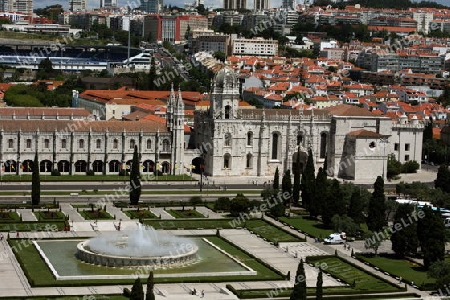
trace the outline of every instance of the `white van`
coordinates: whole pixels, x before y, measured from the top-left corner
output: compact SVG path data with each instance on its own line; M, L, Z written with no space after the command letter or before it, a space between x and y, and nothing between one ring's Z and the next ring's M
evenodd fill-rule
M343 231L343 233L336 233L332 234L326 238L324 239L324 243L327 244L341 244L345 242L346 242L346 235Z

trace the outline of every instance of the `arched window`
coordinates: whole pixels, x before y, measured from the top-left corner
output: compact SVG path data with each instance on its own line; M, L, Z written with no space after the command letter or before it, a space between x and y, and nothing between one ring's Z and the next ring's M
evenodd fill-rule
M130 149L134 149L135 145L135 140L133 139L131 139L129 143Z
M152 142L151 139L147 139L147 149L151 149Z
M279 133L273 133L272 138L272 152L271 159L278 159L279 153L279 141L280 143Z
M247 133L247 146L252 146L253 144L253 131L252 133L251 131Z
M223 165L224 169L231 169L231 155L227 153L227 154L224 155L224 160Z
M231 108L230 105L226 105L228 106L225 106L225 119L230 119Z
M113 149L118 149L118 141L119 140L115 139L113 141Z
M85 143L84 139L80 139L79 142L79 149L84 149Z
M303 134L299 134L298 136L297 134L297 145L303 145Z
M322 132L320 136L320 158L325 158L326 154L327 142L327 133L323 132Z
M253 168L253 155L249 153L248 153L246 157L246 168Z
M163 147L162 151L165 152L169 152L170 150L170 143L168 139L164 139L163 142L162 149Z
M229 147L231 146L231 133L226 133L224 137L225 141L224 142L224 146Z
M101 148L101 141L102 140L98 139L96 141L96 148L99 149Z

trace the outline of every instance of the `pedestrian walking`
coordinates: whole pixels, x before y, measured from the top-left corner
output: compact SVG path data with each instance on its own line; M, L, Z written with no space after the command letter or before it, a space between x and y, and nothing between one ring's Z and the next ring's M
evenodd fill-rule
M202 299L204 296L204 290L202 290L201 295Z

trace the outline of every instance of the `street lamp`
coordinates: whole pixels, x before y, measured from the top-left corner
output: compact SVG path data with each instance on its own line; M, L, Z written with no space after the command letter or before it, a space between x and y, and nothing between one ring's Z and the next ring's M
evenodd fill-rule
M382 137L384 138L380 138L379 142L381 143L379 144L383 144L383 160L382 171L382 175L383 181L385 178L385 154L386 144L390 143L389 142L388 138L386 137Z

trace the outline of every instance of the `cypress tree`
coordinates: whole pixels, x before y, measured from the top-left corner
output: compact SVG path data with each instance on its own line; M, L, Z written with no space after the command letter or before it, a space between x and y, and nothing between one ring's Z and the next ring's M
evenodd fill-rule
M326 173L323 168L319 168L316 178L314 182L314 189L310 197L314 199L314 200L310 202L309 209L308 209L311 217L316 217L322 214L322 208L324 200L327 196L328 183Z
M424 260L424 265L427 270L434 262L439 261L443 261L445 256L445 227L439 212L434 212L431 207L425 206L423 209L424 216L418 219L417 226L417 234L419 242L421 247Z
M438 168L436 180L434 181L434 185L436 189L439 188L443 191L449 194L450 190L450 172L448 166L443 164Z
M300 176L301 172L300 165L300 150L298 147L298 150L296 160L296 167L293 171L294 175L293 196L293 201L295 205L298 205L300 197Z
M425 127L423 134L423 142L429 141L432 140L433 136L433 119L430 117Z
M130 175L130 204L135 205L139 203L139 200L141 193L140 170L137 145L135 145Z
M409 226L405 227L400 231L396 231L391 235L392 249L395 253L397 257L402 258L409 254L416 254L418 245L417 230L417 222L412 222ZM414 215L414 207L409 204L400 204L397 209L394 217L393 224L401 224L410 217Z
M277 166L274 176L273 187L274 190L278 190L279 188L279 170Z
M323 298L323 274L322 269L319 269L319 272L317 277L316 288L316 300L322 300Z
M334 179L331 183L327 189L327 195L324 199L322 206L322 220L325 226L331 227L332 223L332 219L335 214L341 215L345 215L345 206L344 202L343 195L340 188L340 184L338 180Z
M374 186L374 190L371 197L369 201L368 210L367 225L369 230L373 232L377 232L382 231L383 227L387 225L386 216L385 217L386 208L384 190L384 181L382 177L378 176L375 182Z
M315 176L315 170L312 152L311 147L308 151L308 156L306 165L302 175L301 182L301 189L302 205L304 208L309 209L310 204L313 199L312 198L314 194Z
M155 90L155 85L156 73L156 69L155 60L154 56L152 56L150 66L149 74L148 78L149 82L148 84L149 90Z
M38 155L36 152L33 164L32 177L32 189L31 193L32 201L32 205L39 205L40 201L40 183L39 166Z
M153 271L151 271L147 280L147 285L146 300L155 300L154 289L154 276Z
M290 170L287 170L283 176L282 181L282 193L285 194L283 193L288 192L292 197L292 188L291 175Z
M298 265L298 267L294 283L293 291L290 296L290 300L306 300L307 298L306 279L305 272L303 264L303 260L301 259Z
M130 296L130 300L144 300L144 297L143 286L139 278L137 278L133 284Z
M356 224L360 224L365 222L363 212L364 208L364 204L361 198L361 192L359 188L357 187L356 186L352 192L350 199L350 203L347 211L347 215L354 220Z

